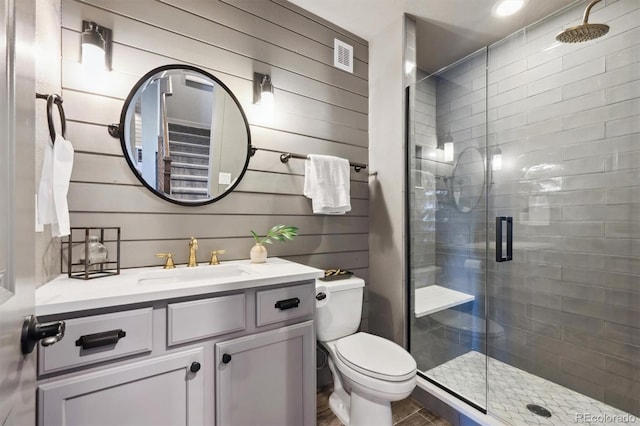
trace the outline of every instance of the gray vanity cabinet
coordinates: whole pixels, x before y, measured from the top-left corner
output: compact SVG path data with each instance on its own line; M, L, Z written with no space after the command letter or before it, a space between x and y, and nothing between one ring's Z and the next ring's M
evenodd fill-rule
M195 349L150 359L56 381L39 386L38 393L39 406L38 425L81 425L85 426L112 425L203 425L204 388L202 374L190 372L190 366L196 363L200 364L204 361L202 349Z
M316 412L314 401L315 395L315 379L314 328L312 320L303 323L254 335L246 336L216 344L215 353L217 376L216 382L217 426L295 426L315 424Z
M117 425L121 426L160 425L300 426L315 425L315 338L313 318L315 302L315 287L313 281L305 281L164 300L156 300L125 306L44 316L41 320L65 320L67 328L64 338L54 345L38 348L38 425Z

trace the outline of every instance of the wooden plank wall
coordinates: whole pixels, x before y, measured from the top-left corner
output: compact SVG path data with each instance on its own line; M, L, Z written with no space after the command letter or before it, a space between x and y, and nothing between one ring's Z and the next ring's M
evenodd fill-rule
M72 226L122 226L122 267L158 266L163 261L153 256L158 252L173 252L177 263L187 262L189 236L199 239L199 262L206 262L209 249L228 249L222 260L247 259L253 242L249 229L262 233L279 223L299 226L301 235L291 242L269 246L269 254L320 268L342 267L368 279L368 181L366 172L352 172L352 212L342 216L312 215L310 201L302 195L304 160L292 159L287 165L279 162L279 152L314 153L342 156L356 162L368 163L368 47L365 41L318 18L283 0L62 0L62 92L67 119L67 136L77 149L69 196ZM206 206L186 207L171 204L153 195L138 182L123 158L119 141L108 136L107 125L118 121L121 108L130 89L141 76L154 67L173 63L185 63L201 67L219 78L235 93L248 116L254 146L261 148L251 160L248 171L237 189L222 200ZM79 64L81 20L94 21L113 30L113 70L100 81L87 81ZM254 72L270 73L275 89L275 110L272 121L266 121L252 106L252 81ZM334 37L355 46L354 75L332 67Z

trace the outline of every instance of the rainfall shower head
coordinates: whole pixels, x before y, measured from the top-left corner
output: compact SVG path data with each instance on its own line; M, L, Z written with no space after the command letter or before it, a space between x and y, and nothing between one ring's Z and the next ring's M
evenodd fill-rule
M567 28L556 36L556 40L563 43L577 43L591 40L605 35L609 30L609 26L604 24L594 24L584 23L575 27Z
M556 40L563 43L575 43L587 41L603 36L609 31L609 26L604 24L592 24L588 23L588 18L592 7L601 0L593 0L587 7L584 13L582 24L568 28L562 31L556 36Z

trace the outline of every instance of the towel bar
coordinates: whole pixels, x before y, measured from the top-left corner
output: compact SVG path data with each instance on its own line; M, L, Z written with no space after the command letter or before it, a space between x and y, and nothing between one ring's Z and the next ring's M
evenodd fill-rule
M287 163L290 158L303 159L308 159L307 155L298 154L289 152L283 152L280 156L280 161L283 163ZM354 168L356 172L360 172L362 170L368 168L367 164L360 163L350 162L350 166ZM269 150L255 147L251 146L251 156L253 156L257 150L260 150L274 152L278 151Z

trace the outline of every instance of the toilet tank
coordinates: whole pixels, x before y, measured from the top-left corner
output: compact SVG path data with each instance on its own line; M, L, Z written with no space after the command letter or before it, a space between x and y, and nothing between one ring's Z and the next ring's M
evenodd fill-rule
M316 280L316 315L315 319L317 339L323 342L334 340L355 333L360 325L362 308L364 280L356 277L332 281ZM324 293L325 297L320 293Z

